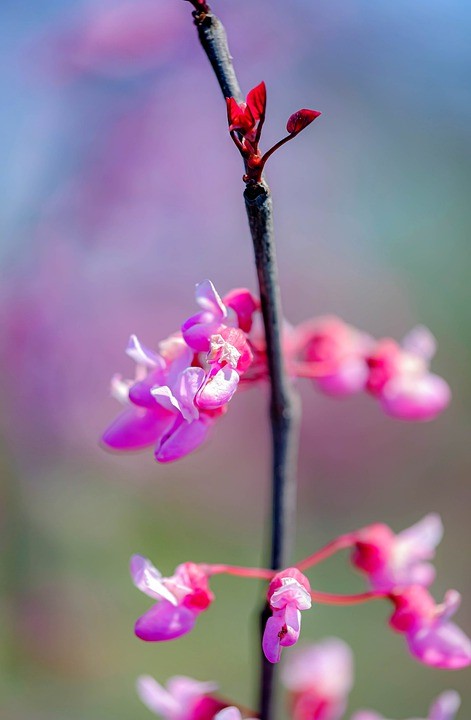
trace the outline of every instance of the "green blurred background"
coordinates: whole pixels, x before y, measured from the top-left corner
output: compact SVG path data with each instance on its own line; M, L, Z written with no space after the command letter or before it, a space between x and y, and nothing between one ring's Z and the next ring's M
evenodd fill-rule
M1 406L1 610L2 620L0 703L2 720L135 720L151 717L134 694L135 676L147 672L162 682L174 673L218 681L223 694L251 706L255 703L258 666L257 614L264 590L257 582L215 577L216 602L190 635L168 644L144 644L133 637L132 624L150 603L131 586L127 566L132 552L146 554L167 575L184 560L255 565L266 557L269 457L266 390L260 388L238 394L210 440L198 453L170 466L156 466L151 455L116 457L98 448L99 435L118 409L108 395L108 378L116 371L127 373L132 365L122 352L132 331L152 346L194 311L193 284L209 276L222 293L235 286L256 287L243 205L240 162L227 136L224 108L193 29L187 4L174 0L75 3L73 9L63 0L6 2L0 11L3 40L0 75L6 110L0 122L4 176L2 180ZM339 402L320 396L308 383L300 385L303 402L296 557L306 555L341 532L380 520L400 531L433 510L443 515L446 531L437 559L436 599L453 586L465 595L457 622L471 633L469 433L471 389L469 250L471 7L463 0L381 2L292 0L216 1L214 8L225 21L241 81L247 90L264 78L270 94L265 146L281 136L288 114L304 105L323 111L321 120L272 160L268 173L275 203L284 314L294 323L330 311L377 336L400 337L419 321L430 327L440 342L434 369L450 382L455 400L435 423L408 426L382 416L376 403L364 397ZM315 607L303 620L303 642L337 634L354 647L357 679L348 708L371 707L391 718L422 716L440 689L457 688L464 698L459 720L470 716L471 696L467 671L449 673L420 666L408 656L403 639L387 630L387 607L377 604L352 608ZM314 588L351 593L363 586L339 557L311 575Z

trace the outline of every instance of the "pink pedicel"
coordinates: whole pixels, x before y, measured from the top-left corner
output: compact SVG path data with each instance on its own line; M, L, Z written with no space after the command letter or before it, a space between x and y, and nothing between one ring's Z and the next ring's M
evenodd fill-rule
M430 708L426 718L423 720L454 720L461 704L460 697L455 691L445 691L434 701ZM367 710L362 710L355 713L350 720L387 720L383 716L375 712Z
M349 646L338 638L328 638L320 642L292 651L282 669L282 681L288 693L291 720L341 720L346 709L349 693L353 684L353 657Z
M352 563L361 571L366 574L371 588L377 591L390 591L398 586L421 585L427 587L431 585L435 577L435 569L428 561L434 558L436 548L443 536L443 527L440 517L436 514L429 514L413 526L397 534L384 524L374 524L352 534L354 539L354 550L352 554Z
M148 596L159 601L137 621L135 627L135 634L141 639L147 641L164 641L174 639L191 631L199 614L207 609L215 597L209 587L207 574L196 564L188 562L178 565L173 576L163 577L150 561L139 555L135 555L131 558L130 569L131 577L135 586Z
M226 704L210 695L217 690L217 684L210 682L200 682L184 676L176 676L169 679L165 688L150 676L142 676L138 678L136 686L139 697L149 710L164 720L212 720L217 712L224 708Z
M458 626L448 620L454 615L460 605L461 597L457 591L451 589L446 593L443 603L436 605L434 600L425 588L419 585L415 585L400 591L394 592L390 596L396 608L390 619L390 626L396 631L405 635L410 652L424 664L434 667L446 669L461 669L471 664L471 641Z
M278 663L281 657L282 648L295 644L299 638L301 622L301 610L305 610L311 607L310 585L308 580L297 568L289 568L277 574L270 583L267 594L267 599L273 614L267 621L264 632L262 642L263 651L267 659L272 663Z
M378 398L383 410L390 416L409 421L426 421L434 419L447 407L451 399L451 391L445 380L438 376L429 372L430 363L436 351L436 341L428 329L422 326L417 326L405 337L400 345L389 339L381 340L366 358L369 369L367 390Z

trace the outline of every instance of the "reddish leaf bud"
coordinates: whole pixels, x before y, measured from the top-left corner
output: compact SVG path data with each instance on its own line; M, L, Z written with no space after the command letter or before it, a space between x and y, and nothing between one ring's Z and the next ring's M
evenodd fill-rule
M287 130L289 134L294 135L299 133L321 115L320 112L308 109L300 109L289 117L287 124Z
M263 81L251 90L250 91L247 96L247 106L251 112L255 122L256 122L265 116L266 104L266 87Z
M228 122L230 131L235 130L240 130L244 135L254 127L255 123L250 108L244 103L239 104L233 97L229 98L226 98Z

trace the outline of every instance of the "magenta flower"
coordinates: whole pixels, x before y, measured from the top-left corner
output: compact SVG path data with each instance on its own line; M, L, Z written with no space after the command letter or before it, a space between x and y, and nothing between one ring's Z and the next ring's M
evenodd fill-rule
M368 368L365 362L365 355L373 346L374 342L372 338L334 316L325 316L305 322L296 327L294 333L294 352L301 361L307 363L320 370L314 377L314 381L319 389L326 394L334 396L345 396L364 390L368 375Z
M205 439L214 419L214 415L199 412L196 402L196 395L205 382L206 374L202 368L192 367L193 352L177 335L160 344L160 353L155 353L143 347L135 336L131 337L126 353L137 362L135 380L123 380L119 375L112 378L112 394L129 407L106 429L102 439L105 445L119 451L136 450L155 445L155 459L161 462L167 462L180 458L196 449Z
M216 419L227 410L227 405L236 391L241 375L249 369L253 356L245 331L239 325L250 329L252 316L258 306L249 291L240 289L229 294L227 307L222 301L210 281L205 281L196 287L196 298L203 310L188 320L182 327L183 336L177 333L159 344L159 352L150 351L132 335L126 353L137 363L134 380L124 380L117 374L112 380L112 394L128 408L108 427L103 436L104 445L122 451L137 450L151 445L155 445L155 458L160 462L170 462L189 454L203 443Z
M367 358L369 369L367 388L373 395L377 396L386 413L399 419L415 421L425 421L433 419L448 406L451 398L450 388L444 379L429 372L430 362L436 351L436 341L428 329L422 326L417 326L405 337L400 346L393 340L387 339L379 341Z
M372 525L354 533L355 547L352 557L353 564L367 575L371 589L379 591L389 591L398 586L419 585L429 587L435 578L435 569L428 561L434 558L435 549L441 540L443 533L441 518L435 514L429 514L416 524L396 535L388 526L381 524Z
M308 580L297 568L289 568L275 575L268 588L267 597L270 607L274 614L266 622L262 643L263 652L268 660L273 663L280 662L282 648L290 646L296 643L299 637L301 621L301 610L309 609L311 605L310 585Z
M345 712L349 693L353 683L353 658L350 648L342 640L335 638L329 638L321 642L308 646L292 653L282 671L282 680L289 693L289 700L292 720L305 720L309 718L319 718L319 720L340 720Z
M217 684L210 682L200 682L184 676L176 676L169 679L165 688L150 676L140 676L137 682L137 692L141 700L151 711L165 720L212 720L216 713L227 705L210 695L217 689Z
M433 599L426 589L419 585L415 585L391 594L391 598L395 605L395 610L390 619L390 624L393 629L405 635L411 653L422 662L430 666L447 669L459 669L471 665L471 641L458 626L448 620L457 610L461 600L460 594L454 590L447 591L443 604L436 605Z
M459 708L461 703L459 695L454 691L446 691L439 696L433 703L429 710L426 720L454 720L456 714ZM365 710L355 712L350 720L386 720L383 716L371 711Z
M135 586L145 594L158 601L150 610L137 620L135 627L135 634L141 639L147 641L162 641L174 639L191 631L200 613L207 609L215 597L209 587L207 575L199 565L189 562L181 564L177 567L173 576L166 578L155 568L149 560L139 555L134 555L131 560L130 569L132 579Z

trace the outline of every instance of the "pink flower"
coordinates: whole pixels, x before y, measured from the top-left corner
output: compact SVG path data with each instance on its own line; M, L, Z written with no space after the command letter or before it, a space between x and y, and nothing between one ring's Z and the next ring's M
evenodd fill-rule
M273 614L267 621L262 642L263 651L266 657L270 662L275 663L280 660L282 648L290 646L296 643L299 637L301 621L301 610L309 609L311 605L310 585L308 580L298 569L290 568L275 575L268 588L267 598Z
M242 331L239 337L242 365L244 372L250 363L250 349L244 345L245 337L244 333L249 332L252 324L252 316L259 306L258 302L247 289L234 289L222 300L211 281L206 279L196 286L195 295L197 303L202 310L184 322L181 329L183 337L188 346L197 352L209 352L211 345L211 337L229 327L238 328Z
M382 407L387 414L400 419L415 421L425 421L433 419L447 407L451 398L450 388L444 379L429 372L430 362L436 351L436 341L428 329L422 326L417 326L405 337L400 346L393 340L387 339L379 341L367 358L369 370L367 389L374 395L378 397Z
M200 412L196 402L196 396L205 383L206 373L202 368L192 367L193 353L180 337L175 336L160 344L160 353L155 353L142 346L135 336L131 336L127 353L137 364L134 380L123 380L119 375L112 378L112 394L129 407L106 429L102 439L105 445L115 450L126 451L142 449L151 445L155 445L155 458L160 462L169 462L180 458L196 449L206 438L215 418L214 414Z
M446 691L439 696L433 703L429 710L426 720L454 720L456 714L459 708L461 703L459 695L454 691ZM350 720L386 720L383 716L371 711L365 710L356 712Z
M340 720L345 712L349 693L353 683L353 660L350 648L342 640L335 638L329 638L321 642L308 646L293 653L282 670L282 680L289 693L292 720Z
M147 641L161 641L174 639L191 631L200 613L208 609L213 600L214 596L209 587L207 574L203 571L199 565L189 562L181 564L177 567L173 576L166 578L155 568L149 560L139 555L134 555L131 560L130 569L132 579L135 586L148 596L159 601L150 610L137 620L135 627L135 634L141 639Z
M229 294L226 307L210 281L205 281L196 288L196 295L202 311L188 320L182 327L183 336L177 333L159 344L159 353L148 349L133 334L126 352L137 363L134 380L124 380L117 374L112 380L112 394L128 408L108 427L103 436L103 443L113 449L123 451L135 450L154 445L156 459L160 462L174 461L193 451L203 443L216 419L226 411L228 403L236 391L240 378L251 366L253 355L245 332L239 325L250 329L253 314L258 306L249 291L240 289Z
M388 526L381 524L372 525L355 533L355 547L352 557L353 564L367 575L371 588L378 591L389 591L398 586L418 585L430 586L435 577L435 569L428 561L434 557L435 549L443 536L443 528L440 517L435 514L429 514L416 524L396 535Z
M426 589L419 585L415 585L401 591L397 591L390 596L395 605L395 610L390 619L390 626L398 632L405 634L410 651L420 661L430 666L448 669L459 669L471 665L471 641L458 626L448 620L457 610L461 600L460 594L454 590L447 591L443 604L437 605Z
M365 360L365 355L372 346L374 341L368 336L334 316L327 316L308 321L296 327L294 334L294 353L303 363L312 364L313 369L318 367L321 372L314 376L314 380L321 391L328 395L339 396L349 395L364 390L368 374L368 370Z
M227 705L209 694L217 690L217 684L210 682L200 682L184 676L176 676L169 679L165 688L150 676L140 676L137 682L137 691L141 700L152 712L166 720L212 720L216 713Z

